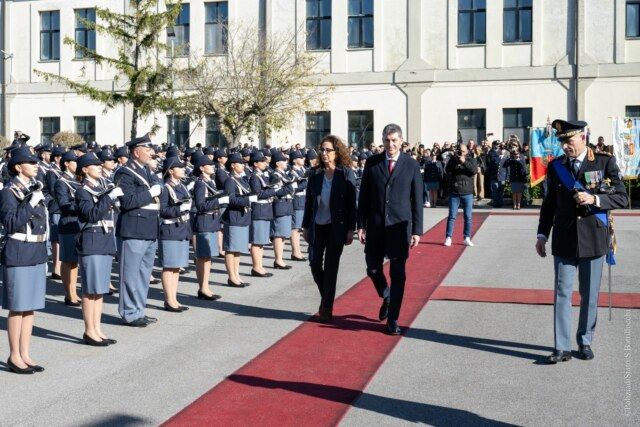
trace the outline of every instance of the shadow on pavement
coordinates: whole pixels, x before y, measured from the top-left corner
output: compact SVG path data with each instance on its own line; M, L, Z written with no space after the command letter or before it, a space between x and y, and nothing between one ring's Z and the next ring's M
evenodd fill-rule
M335 386L293 381L282 381L252 376L235 374L228 377L230 381L254 387L285 390L339 403L363 409L410 422L418 422L436 426L465 425L484 426L512 426L513 424L505 423L483 417L468 411L423 403L392 398L365 393L358 390Z
M136 416L129 415L123 414L111 414L90 422L79 425L82 427L96 427L119 426L129 426L146 424L150 424L154 423L151 420Z

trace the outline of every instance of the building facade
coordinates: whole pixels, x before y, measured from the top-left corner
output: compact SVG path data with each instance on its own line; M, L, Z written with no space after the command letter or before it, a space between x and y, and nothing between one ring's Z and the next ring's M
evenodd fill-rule
M406 129L405 137L411 144L455 141L459 134L464 139L502 139L513 133L526 140L529 126L544 126L548 118L566 117L588 120L592 136L603 135L608 143L611 139L611 116L637 115L640 111L640 0L188 0L175 28L176 42L188 42L190 52L224 56L223 24L253 23L268 32L299 30L300 46L318 56L324 83L335 85L325 111L310 112L298 118L289 129L271 136L271 145L302 143L313 145L328 131L344 137L352 145L379 144L383 126L393 121ZM92 7L107 7L113 10L125 10L129 0L4 0L2 45L4 50L2 114L5 135L20 128L38 142L61 130L74 130L103 144L120 144L128 139L130 110L119 107L105 112L103 107L56 84L45 83L33 70L53 72L83 81L92 80L101 88L119 90L109 71L79 57L61 40L70 36L106 55L115 49L100 37L83 30L78 15L90 20ZM142 132L156 120L162 127L157 142L164 142L174 134L177 142L212 144L223 142L213 120L191 121L159 114L139 122L138 129Z

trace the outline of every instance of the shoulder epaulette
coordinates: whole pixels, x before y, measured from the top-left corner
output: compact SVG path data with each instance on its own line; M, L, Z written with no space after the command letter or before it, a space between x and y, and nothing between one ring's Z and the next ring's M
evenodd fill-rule
M612 154L608 152L595 152L596 155L606 156L608 157L612 157Z

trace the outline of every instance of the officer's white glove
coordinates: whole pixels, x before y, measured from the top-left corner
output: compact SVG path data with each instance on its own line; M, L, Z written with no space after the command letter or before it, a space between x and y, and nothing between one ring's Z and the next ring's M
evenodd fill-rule
M182 203L180 206L180 212L184 212L192 210L191 209L192 203L190 202L186 203Z
M0 182L0 189L1 191L4 187L3 183Z
M293 182L292 184L291 182L291 186L293 189L297 189L298 187L298 186L297 182Z
M225 196L218 198L218 203L221 204L228 204L229 202L229 198L228 196Z
M196 181L193 181L186 186L189 191L190 191L194 188L195 182Z
M33 192L30 201L29 199L29 204L33 207L35 208L39 203L45 199L43 194L41 190L36 190L38 191Z
M253 195L249 196L249 201L252 203L256 203L258 200L258 196L256 195Z
M123 196L124 194L123 190L119 187L114 187L108 194L112 201L116 199Z
M158 184L154 184L149 190L150 193L152 197L157 197L161 194L162 190L162 186Z

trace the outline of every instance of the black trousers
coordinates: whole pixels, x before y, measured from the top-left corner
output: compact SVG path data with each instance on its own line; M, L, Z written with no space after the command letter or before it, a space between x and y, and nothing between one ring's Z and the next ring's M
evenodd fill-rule
M321 295L321 306L327 309L332 309L335 297L337 278L341 254L343 253L344 244L336 242L333 236L332 228L331 224L323 225L315 224L314 237L313 243L309 249L309 258L312 275Z
M403 297L406 278L405 268L407 259L405 258L390 259L390 278L391 282L390 293L390 299L388 315L388 320L396 320L398 319ZM376 254L366 254L365 259L367 267L367 274L372 280L379 297L384 298L384 291L387 287L387 280L383 271L384 254L378 253Z

